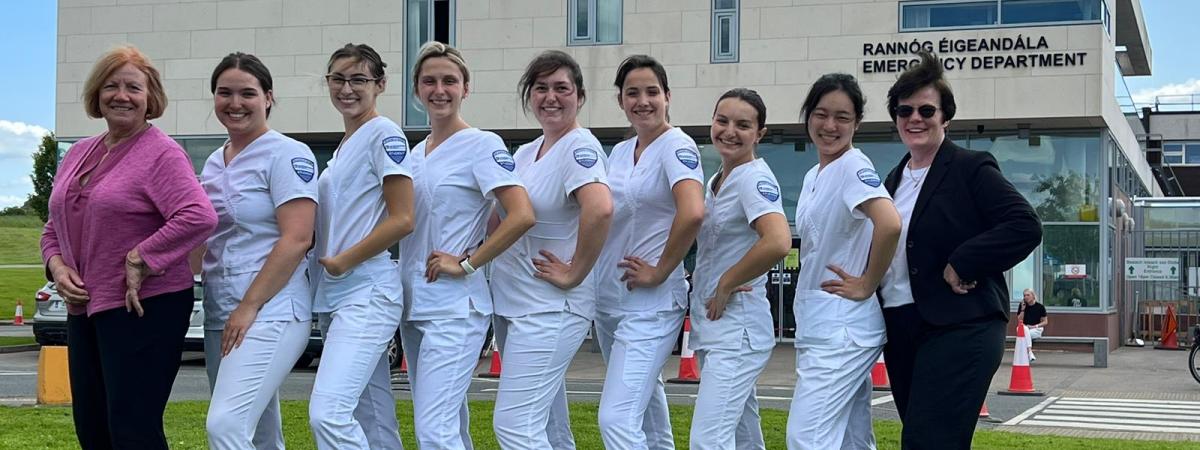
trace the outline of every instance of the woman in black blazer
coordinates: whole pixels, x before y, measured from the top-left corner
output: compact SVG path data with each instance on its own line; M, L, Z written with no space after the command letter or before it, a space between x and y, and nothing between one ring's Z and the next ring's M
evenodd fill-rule
M903 223L901 244L880 289L888 338L884 351L894 398L903 424L902 445L905 449L969 449L978 415L993 376L1001 363L1009 311L1008 291L1003 273L1025 259L1041 241L1041 225L1033 208L1002 174L992 154L963 149L946 138L946 131L956 109L953 93L943 76L942 63L930 54L921 54L921 62L904 72L888 92L888 110L908 151L884 182L901 214Z

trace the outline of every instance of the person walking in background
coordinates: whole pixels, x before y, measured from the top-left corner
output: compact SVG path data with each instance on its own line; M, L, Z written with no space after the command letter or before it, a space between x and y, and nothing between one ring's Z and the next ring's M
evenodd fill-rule
M397 124L377 112L377 98L387 89L386 65L374 49L365 44L348 44L334 51L328 61L325 79L333 107L342 115L345 134L318 182L318 213L315 244L309 270L324 346L309 405L309 420L318 449L401 449L386 349L394 337L403 312L402 284L388 250L413 230L413 168L405 135Z
M871 419L871 387L870 372L886 341L882 312L875 292L893 256L901 229L900 219L871 162L853 143L853 137L863 117L865 100L856 79L846 74L825 74L814 83L801 108L808 134L818 151L818 163L806 173L795 213L796 234L800 237L800 270L797 280L794 312L796 319L796 385L788 419L787 442L789 450L838 448L873 449L875 444Z
M904 240L881 287L888 338L885 355L892 392L903 425L902 447L906 449L970 449L973 433L991 380L1001 361L1009 315L1009 293L1003 273L1025 259L1041 241L1041 225L1033 208L1002 174L993 155L961 148L945 136L957 105L940 61L929 53L922 53L918 64L909 67L888 91L888 111L908 152L886 178L885 185L896 199L904 227Z
M698 234L704 215L703 175L698 149L691 137L667 121L671 96L665 69L657 60L645 55L632 55L620 64L614 84L618 90L617 101L637 135L617 144L610 155L609 184L613 192L614 211L611 229L597 265L597 309L595 321L599 345L607 368L598 418L602 440L608 449L674 449L661 371L680 331L687 302L687 287L681 262Z
M756 91L737 87L722 95L715 106L710 134L714 146L721 159L721 169L709 179L705 192L705 217L698 239L698 251L695 275L696 286L691 304L693 327L689 347L696 349L701 368L701 378L690 431L691 449L764 449L755 386L770 357L775 344L772 316L766 296L766 272L787 255L791 245L791 236L780 198L779 184L767 163L756 156L757 143L766 133L766 106Z
M209 446L213 449L284 449L284 440L277 392L306 345L311 331L312 301L305 258L312 243L317 205L317 164L309 147L269 128L267 120L275 101L270 70L255 56L238 52L224 57L214 70L210 82L215 114L228 132L229 140L209 156L201 174L201 183L218 214L218 227L207 243L204 255L205 364L213 393L206 424Z
M68 352L73 418L78 441L82 449L168 449L163 429L163 412L180 365L184 339L193 305L193 278L187 255L207 238L216 226L217 216L199 184L187 155L175 141L147 121L161 116L168 105L159 72L142 52L131 46L120 46L102 55L91 70L83 86L83 100L88 117L105 119L106 131L75 143L58 168L49 202L49 217L41 238L41 251L47 274L68 306Z
M402 333L412 389L416 437L420 447L442 449L472 449L466 396L492 316L492 300L484 273L478 271L511 246L536 223L529 196L516 173L516 164L498 135L468 126L459 111L469 93L470 73L460 51L436 41L424 44L413 66L415 93L430 117L430 134L412 150L417 178L415 195L416 229L413 236L402 243L400 275L406 280L406 308ZM503 219L489 236L485 238L487 222L498 201Z

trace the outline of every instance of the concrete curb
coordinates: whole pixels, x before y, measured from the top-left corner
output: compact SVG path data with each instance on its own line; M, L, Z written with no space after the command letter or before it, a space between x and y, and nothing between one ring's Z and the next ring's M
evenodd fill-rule
M27 344L24 345L0 346L0 354L13 353L31 351L35 351L39 350L41 346L38 344Z

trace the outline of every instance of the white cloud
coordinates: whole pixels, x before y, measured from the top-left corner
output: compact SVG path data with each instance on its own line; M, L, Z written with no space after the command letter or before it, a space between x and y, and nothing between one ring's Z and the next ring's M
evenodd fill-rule
M33 167L33 155L41 141L42 137L49 131L44 128L36 125L4 120L0 120L0 181L0 208L22 204L32 190L32 184L28 177Z
M27 198L23 196L5 195L0 194L0 209L1 209L13 206L18 206L23 205Z
M1133 101L1139 105L1151 105L1155 104L1156 97L1165 96L1185 96L1200 93L1200 79L1190 79L1184 82L1169 84L1153 88L1142 89L1132 93ZM1172 100L1177 101L1188 101L1189 103L1194 99L1180 98L1178 97L1174 99L1162 98L1163 103L1170 103ZM1200 102L1200 94L1194 100Z
M32 156L44 135L49 132L44 127L18 122L14 122L0 119L0 160L5 161L15 160L28 162L32 169Z

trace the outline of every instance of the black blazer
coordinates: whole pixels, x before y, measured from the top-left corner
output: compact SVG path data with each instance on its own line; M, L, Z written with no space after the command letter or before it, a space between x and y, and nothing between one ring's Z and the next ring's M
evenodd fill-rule
M1003 274L1026 258L1041 242L1042 230L1039 218L1029 203L1000 172L997 160L989 153L964 149L945 138L934 159L917 198L909 225L905 246L914 300L921 317L931 325L942 326L988 318L1007 321L1009 317L1009 293ZM948 262L963 280L978 284L966 294L955 294L944 280L943 271ZM906 154L885 180L887 191L894 194L910 156Z

